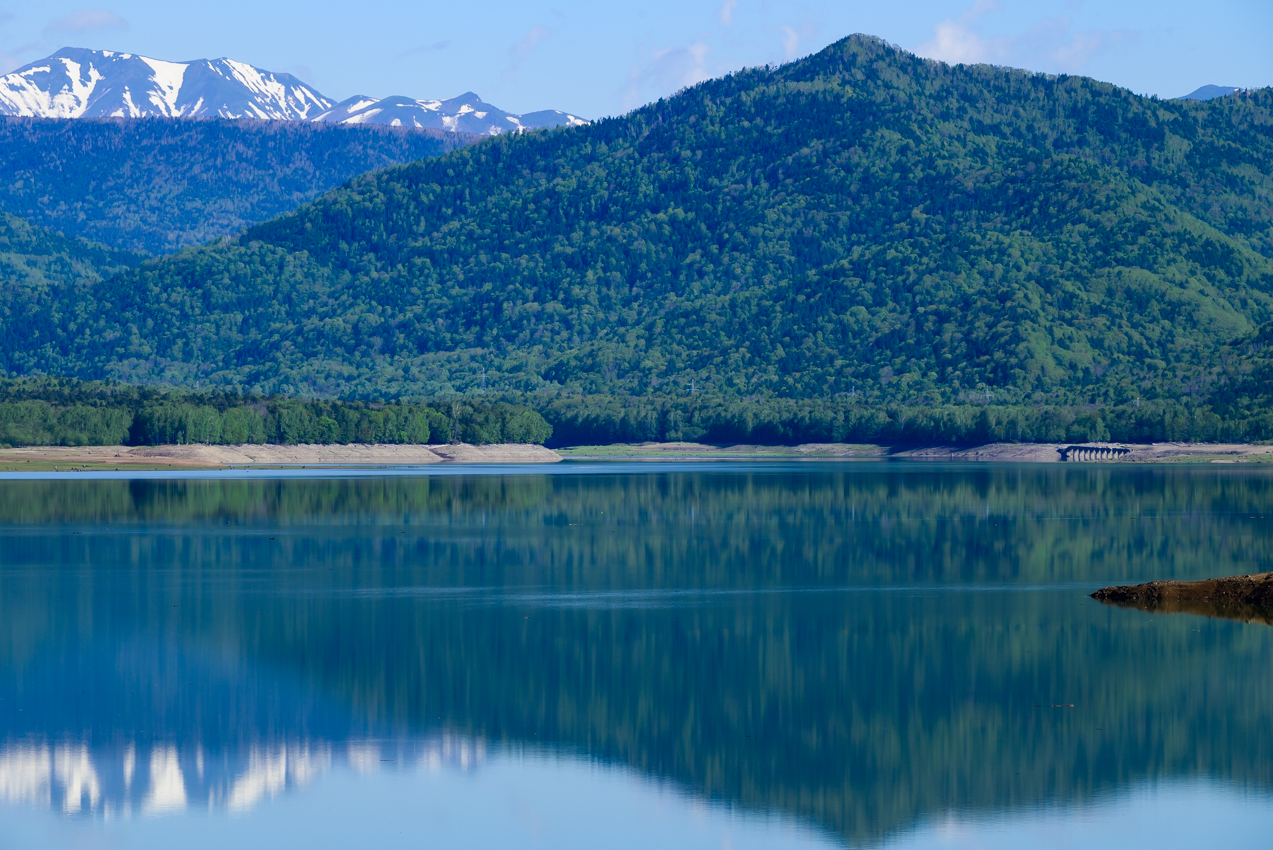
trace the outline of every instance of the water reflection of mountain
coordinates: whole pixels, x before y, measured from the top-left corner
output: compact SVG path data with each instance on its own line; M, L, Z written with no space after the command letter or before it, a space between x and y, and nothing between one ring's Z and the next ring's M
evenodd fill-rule
M1083 593L1109 582L1267 570L1273 487L1268 476L1213 471L1000 469L956 475L916 471L339 481L12 483L0 487L0 518L8 517L0 574L0 716L6 741L88 741L91 753L137 741L139 764L167 742L237 755L224 776L240 776L246 754L299 745L316 760L356 739L408 739L447 730L465 740L550 746L633 767L711 798L804 817L850 840L869 840L955 808L990 809L1081 801L1144 779L1200 775L1273 788L1273 752L1264 733L1273 705L1266 683L1273 658L1273 629L1189 618L1154 618L1097 605ZM74 707L78 689L95 680L96 695ZM1023 591L1030 582L1076 585Z
M93 747L85 743L11 742L0 746L0 804L23 804L68 814L113 817L157 815L202 809L242 812L287 791L307 784L335 768L345 767L361 773L407 769L470 768L486 758L483 743L443 735L421 741L399 742L363 741L301 741L248 746L239 750L207 750L202 745L182 746L166 742Z

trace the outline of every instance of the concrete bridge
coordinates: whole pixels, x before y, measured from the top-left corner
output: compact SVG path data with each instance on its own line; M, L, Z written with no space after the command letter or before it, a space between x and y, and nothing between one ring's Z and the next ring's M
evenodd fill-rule
M1120 446L1071 445L1057 448L1063 462L1093 461L1112 460L1123 458L1131 454L1131 449Z

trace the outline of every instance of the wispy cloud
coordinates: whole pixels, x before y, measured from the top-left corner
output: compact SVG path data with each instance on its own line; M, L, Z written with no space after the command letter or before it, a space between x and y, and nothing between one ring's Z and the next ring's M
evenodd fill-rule
M1074 33L1069 15L1063 15L1058 17L1046 18L1029 32L1012 43L1014 59L1028 60L1031 56L1044 58L1048 64L1046 70L1062 72L1079 72L1096 56L1108 50L1135 45L1138 34L1129 30L1085 30Z
M623 95L624 108L630 109L647 101L651 95L655 97L662 96L682 88L694 85L712 76L707 64L711 49L704 42L700 41L686 46L659 49L652 51L650 62L633 69Z
M397 58L403 58L414 55L426 54L445 50L451 46L451 40L447 39L438 41L428 45L420 45L409 49L399 54Z
M309 66L302 64L293 64L282 69L285 73L289 73L308 85L314 85L315 75L313 71Z
M129 25L125 19L111 11L104 9L84 9L67 15L51 22L43 29L46 34L73 33L78 33L87 31L109 29L127 29Z
M520 40L508 50L514 60L523 61L531 56L537 46L549 38L551 34L549 30L541 25L536 25Z
M514 75L517 70L534 52L539 45L551 37L551 31L542 25L536 25L523 36L519 41L509 48L510 62L504 72L504 77L508 78Z
M738 0L724 0L718 10L718 15L722 25L727 27L732 25L734 17L734 13L738 4Z
M797 56L799 47L799 34L791 26L782 26L783 36L782 40L783 44L784 53L787 60L792 60Z
M934 27L933 38L916 49L919 55L951 63L989 63L1013 65L1040 71L1061 72L1079 72L1096 56L1110 49L1135 43L1137 34L1128 30L1087 30L1075 32L1069 15L1045 18L1027 32L1018 36L989 38L981 35L976 26L985 15L1000 8L996 0L977 0L973 6L957 17L943 20Z
M779 27L784 57L788 61L795 59L800 55L800 47L802 40L814 37L817 33L817 26L808 20L796 26L784 25Z

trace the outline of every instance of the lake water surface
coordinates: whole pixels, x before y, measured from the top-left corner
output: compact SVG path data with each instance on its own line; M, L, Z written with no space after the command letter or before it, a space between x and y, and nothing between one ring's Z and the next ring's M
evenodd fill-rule
M1105 607L1086 595L1107 584L1273 570L1273 473L1251 468L777 463L568 465L403 474L265 473L179 478L73 477L0 480L0 847L649 847L688 848L1268 846L1273 827L1273 630L1264 625Z

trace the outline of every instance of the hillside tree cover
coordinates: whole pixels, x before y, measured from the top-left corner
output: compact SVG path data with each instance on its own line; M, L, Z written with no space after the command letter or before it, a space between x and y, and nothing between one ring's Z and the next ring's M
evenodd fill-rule
M288 215L96 284L69 283L39 302L6 297L0 366L12 375L40 373L320 397L425 399L489 388L570 423L603 408L686 410L744 404L773 412L803 404L916 420L906 409L957 419L958 433L973 433L980 408L1064 412L1070 423L1105 409L1102 425L1063 433L1111 434L1147 409L1174 423L1191 416L1190 433L1222 434L1216 418L1247 423L1230 433L1264 434L1261 367L1248 361L1273 313L1273 90L1204 101L1159 101L1089 79L923 60L872 38L854 35L804 60L715 79L623 116L580 128L491 139L438 157L365 175Z

